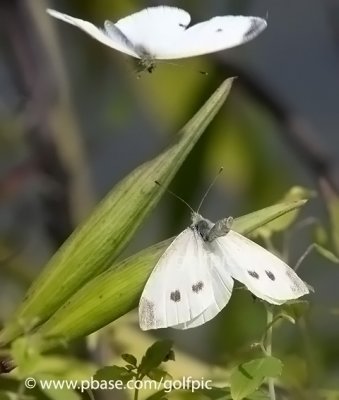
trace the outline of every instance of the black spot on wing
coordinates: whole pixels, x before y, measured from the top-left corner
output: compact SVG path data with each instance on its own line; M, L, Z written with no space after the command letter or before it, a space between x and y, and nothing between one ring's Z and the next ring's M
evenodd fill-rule
M223 31L223 29L222 28L218 28L216 31L217 33L218 31L218 33Z
M269 279L271 279L273 281L275 280L275 276L271 271L267 270L265 270L265 272Z
M204 283L201 281L197 282L196 284L192 285L192 291L195 293L199 293L203 288L204 287Z
M176 291L171 292L170 297L171 300L175 302L179 302L181 299L181 295L179 290L174 290Z
M256 279L259 279L259 275L258 273L254 271L249 270L247 271L250 276Z
M263 21L260 19L256 18L252 18L250 23L250 27L249 28L244 35L244 38L248 40L249 40L255 36L256 36L259 30L260 32L262 27Z

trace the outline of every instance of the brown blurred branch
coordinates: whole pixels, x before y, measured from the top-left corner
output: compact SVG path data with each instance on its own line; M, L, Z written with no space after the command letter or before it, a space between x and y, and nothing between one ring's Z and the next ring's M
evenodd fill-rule
M222 59L218 58L216 62L219 70L224 74L239 77L237 84L241 86L268 109L275 117L283 127L281 133L292 149L297 153L304 164L312 174L318 185L325 180L335 193L339 195L339 171L338 164L331 153L320 140L309 121L292 110L265 86L257 77L255 78L245 70Z
M0 25L9 45L10 63L17 89L25 100L24 115L23 121L25 130L26 140L39 175L43 176L46 190L40 195L46 216L45 227L56 248L60 246L73 230L73 225L87 213L92 204L91 193L89 187L87 169L81 151L81 144L70 104L65 76L60 60L55 56L56 42L45 14L45 3L41 1L28 2L20 0L1 0L0 5Z

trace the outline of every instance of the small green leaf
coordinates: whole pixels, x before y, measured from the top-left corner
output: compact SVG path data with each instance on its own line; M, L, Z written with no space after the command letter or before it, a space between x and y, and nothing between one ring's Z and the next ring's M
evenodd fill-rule
M99 381L113 381L120 380L124 383L126 383L131 380L135 377L135 373L134 373L123 367L118 366L114 365L115 366L108 366L98 370L95 374L93 378L94 380Z
M316 243L315 242L314 247L319 254L329 261L336 264L339 264L339 259L334 253L320 245Z
M282 374L282 362L278 359L274 357L265 357L263 358L255 359L238 365L233 371L230 378L231 390L231 395L234 400L241 400L253 393L260 387L266 377L276 377Z
M137 365L137 361L136 357L130 354L122 354L121 357L122 359L133 366L136 366Z
M147 374L147 375L149 378L158 382L162 382L165 380L169 380L172 378L170 374L169 374L165 371L159 368L152 368Z
M143 376L149 373L153 369L158 367L168 356L174 343L170 340L160 340L151 345L147 350L143 358L142 359L138 369L139 373Z

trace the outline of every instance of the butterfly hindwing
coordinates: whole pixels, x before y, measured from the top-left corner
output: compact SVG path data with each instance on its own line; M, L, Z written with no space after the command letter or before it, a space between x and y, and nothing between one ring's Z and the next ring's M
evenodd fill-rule
M216 242L224 253L225 261L225 268L228 268L232 277L245 285L254 295L271 303L276 304L280 304L288 300L295 299L309 293L308 287L288 265L270 252L257 244L234 231L230 231L226 236L216 239Z
M193 229L187 228L176 238L161 257L152 272L146 284L139 303L139 319L140 325L143 330L163 328L178 325L193 319L204 311L214 300L212 285L206 265L207 261L207 255L204 249L204 243L200 235Z

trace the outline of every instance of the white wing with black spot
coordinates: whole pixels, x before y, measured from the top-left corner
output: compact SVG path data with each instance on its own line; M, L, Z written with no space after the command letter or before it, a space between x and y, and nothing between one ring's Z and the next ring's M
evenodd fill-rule
M102 43L121 52L137 58L164 59L174 59L191 57L215 52L234 47L247 42L257 36L266 28L267 24L265 20L261 18L248 16L219 16L192 26L188 27L191 18L187 12L179 8L166 6L160 6L147 8L121 19L115 23L109 21L105 21L105 29L101 29L87 21L70 16L47 8L48 13L54 17L77 27Z
M225 257L225 266L229 271L232 277L242 283L256 296L273 304L281 304L289 300L295 299L309 293L309 288L288 265L270 252L249 239L234 231L230 231L226 236L214 240L219 246Z
M198 316L191 320L173 327L177 329L187 329L196 327L201 325L212 319L227 305L232 293L234 281L226 267L225 264L223 255L219 248L220 247L213 242L211 243L203 243L207 249L208 257L208 262L206 266L208 269L212 285L214 300L209 307Z
M141 329L145 330L163 328L175 326L191 320L198 316L214 302L214 297L212 285L207 266L208 260L208 254L204 248L204 243L200 235L193 229L187 228L177 237L162 255L151 274L146 284L139 302L139 321Z
M262 32L266 28L267 24L265 20L257 17L235 16L219 16L204 22L199 23L190 27L179 36L175 38L166 46L162 45L156 41L152 43L156 59L173 59L184 58L217 52L223 50L237 46L250 41Z

